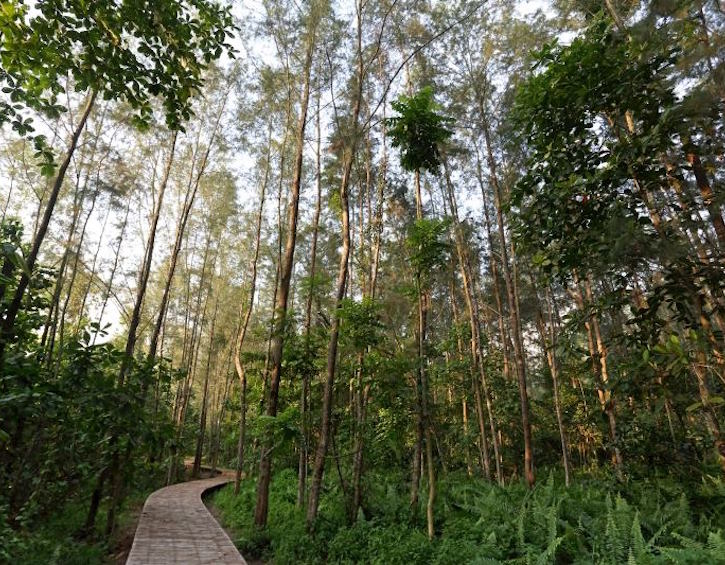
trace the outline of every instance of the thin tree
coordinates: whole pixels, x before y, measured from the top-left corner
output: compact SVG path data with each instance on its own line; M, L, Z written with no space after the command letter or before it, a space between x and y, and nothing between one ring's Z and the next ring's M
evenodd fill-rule
M350 226L349 187L358 140L358 130L365 74L362 56L363 1L359 0L355 4L357 22L356 49L357 70L355 88L353 95L349 142L343 144L342 151L343 160L340 189L342 243L336 284L335 303L328 344L326 371L321 410L321 422L320 433L315 455L312 481L310 489L306 518L308 528L312 528L316 521L328 448L330 442L333 395L340 327L339 311L346 292L350 251Z
M302 70L303 74L302 91L296 134L296 146L287 225L287 238L283 260L280 270L280 283L275 310L277 318L271 345L271 367L270 384L268 394L267 415L274 418L277 413L278 395L282 369L282 357L287 320L287 312L296 243L300 193L307 116L310 94L311 71L318 27L324 2L313 2L309 9L309 25L305 35L305 57ZM256 526L266 526L268 512L269 490L271 479L271 458L273 447L271 437L266 437L261 448L257 497L254 520Z

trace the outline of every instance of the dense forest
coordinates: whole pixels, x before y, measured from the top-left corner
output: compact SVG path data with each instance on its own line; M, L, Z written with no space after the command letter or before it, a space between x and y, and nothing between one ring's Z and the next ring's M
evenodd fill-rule
M725 563L725 10L719 0L306 0L156 0L9 0L0 9L0 563L100 563L112 559L139 504L155 488L185 479L184 461L193 457L192 478L208 467L236 469L236 480L210 499L243 556L271 563Z

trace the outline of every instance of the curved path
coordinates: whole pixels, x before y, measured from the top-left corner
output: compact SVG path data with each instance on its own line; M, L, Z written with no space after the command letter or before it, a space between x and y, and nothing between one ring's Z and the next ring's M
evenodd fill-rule
M174 564L195 565L200 564L247 565L228 536L203 504L201 497L205 491L222 485L233 480L233 475L224 473L214 478L190 481L163 488L151 494L145 502L126 565L165 565Z

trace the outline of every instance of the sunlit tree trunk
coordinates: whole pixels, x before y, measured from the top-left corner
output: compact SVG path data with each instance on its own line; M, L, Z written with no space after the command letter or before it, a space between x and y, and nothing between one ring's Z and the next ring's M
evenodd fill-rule
M576 273L572 295L580 311L586 315L585 326L587 330L588 344L592 361L593 371L597 385L597 392L600 404L607 417L611 445L612 461L618 474L621 474L622 458L618 443L617 426L614 400L611 391L607 390L608 375L606 359L606 351L599 348L604 345L598 321L593 313L588 312ZM593 298L591 291L591 285L587 283L588 290L588 296Z
M480 337L480 312L477 300L473 288L470 260L466 251L458 216L458 208L450 177L447 160L444 160L444 166L446 187L445 194L449 203L454 224L455 240L459 266L464 285L464 295L468 312L469 325L471 333L471 350L474 369L478 371L486 402L494 453L497 481L502 484L503 479L500 461L501 459L497 428L495 422L492 399L483 360L483 350ZM485 430L483 426L483 413L479 417L479 427L484 457L484 471L487 478L491 477L490 465ZM474 378L474 392L477 404L480 404L481 391L478 378Z
M139 275L134 306L131 316L127 333L125 349L118 378L118 387L123 388L132 365L137 338L138 327L141 319L141 314L150 275L157 233L157 229L164 197L168 182L174 158L176 137L175 133L170 146L167 160L156 199L155 205L151 219L145 253ZM112 449L110 478L111 486L111 497L107 515L106 532L109 536L115 529L116 512L120 503L122 483L121 459L118 447L120 431L114 430L111 440ZM130 453L130 442L125 453Z
M177 227L174 244L169 261L169 266L160 303L153 330L151 335L147 359L154 359L156 355L160 336L169 302L171 288L189 217L194 204L201 180L206 170L210 153L219 130L221 120L229 95L229 90L227 90L219 106L206 148L202 156L195 176L195 168L192 163L185 197ZM177 137L175 131L173 139Z
M102 322L108 302L111 297L113 290L115 277L119 262L121 248L124 242L130 210L133 198L129 196L122 223L119 231L118 242L114 254L114 260L109 277L104 289L103 297L97 321L99 328ZM95 332L92 343L94 346L99 332Z
M552 379L552 393L562 452L562 461L566 486L570 486L570 467L568 441L566 430L563 419L559 390L559 368L556 353L556 328L553 317L553 309L550 303L552 299L547 289L546 297L543 301L547 307L549 320L545 323L541 297L537 297L538 305L537 318L536 322L547 363Z

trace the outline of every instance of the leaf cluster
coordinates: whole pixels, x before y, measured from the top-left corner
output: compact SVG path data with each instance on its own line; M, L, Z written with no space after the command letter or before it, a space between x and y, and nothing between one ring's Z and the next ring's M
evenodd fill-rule
M392 107L399 115L387 119L388 133L391 137L393 147L401 147L401 164L407 171L417 171L426 170L435 174L441 166L441 157L440 146L450 138L453 132L447 127L453 124L454 120L439 113L439 107L435 102L432 87L425 87L416 94L412 96L401 95L398 100L392 102Z

